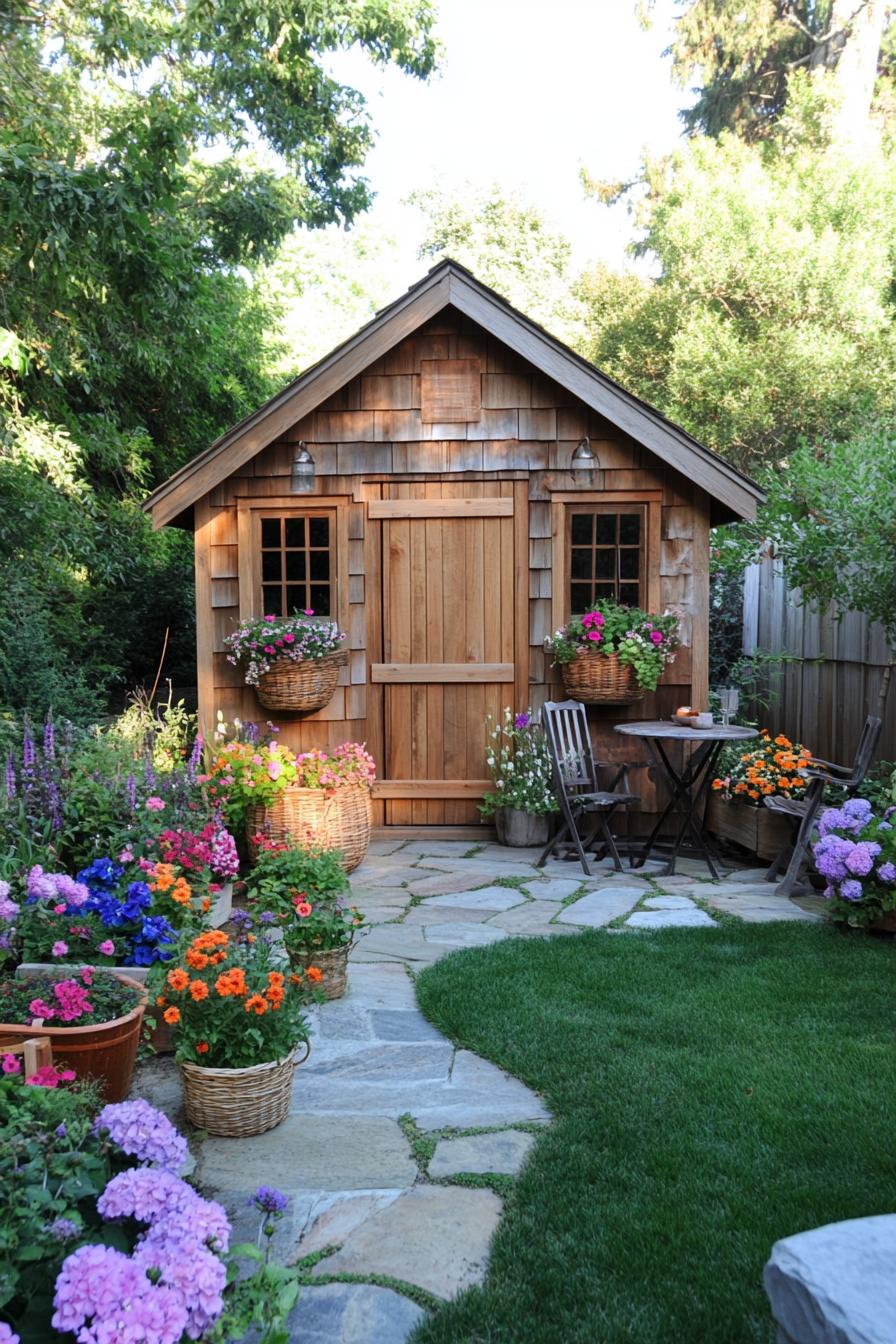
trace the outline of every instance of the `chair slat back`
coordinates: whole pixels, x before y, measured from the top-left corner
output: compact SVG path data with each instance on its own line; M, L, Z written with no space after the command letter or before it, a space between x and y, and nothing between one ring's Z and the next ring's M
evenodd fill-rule
M866 719L860 737L850 777L843 784L848 789L855 789L863 782L873 759L880 739L882 728L882 719L869 715Z
M557 784L567 795L582 791L592 792L597 790L598 786L585 705L578 701L570 700L562 702L547 702L542 709L542 722L551 757Z

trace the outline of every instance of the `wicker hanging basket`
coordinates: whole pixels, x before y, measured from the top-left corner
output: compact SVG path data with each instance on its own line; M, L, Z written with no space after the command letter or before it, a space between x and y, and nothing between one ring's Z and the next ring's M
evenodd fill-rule
M207 1068L184 1062L178 1064L182 1082L185 1112L191 1124L214 1135L229 1137L249 1137L263 1133L281 1124L289 1112L294 1069L308 1057L311 1045L306 1042L304 1055L299 1059L294 1052L284 1059L243 1068Z
M294 661L288 658L278 659L260 679L255 689L258 700L265 709L309 714L326 706L334 694L340 670L347 660L346 650L340 649L322 658Z
M608 654L583 650L576 653L571 662L560 665L565 692L569 697L587 704L629 704L637 702L645 696L646 691L638 684L634 668L630 664L621 663L616 652Z
M347 965L351 944L347 943L342 946L325 951L315 951L311 949L289 949L289 960L294 969L304 973L311 965L320 970L323 978L316 987L322 990L327 999L336 999L344 996L347 979Z
M346 873L352 872L363 860L370 842L371 824L370 789L363 784L346 784L331 790L315 789L291 786L280 792L272 806L250 808L247 816L250 858L254 861L257 856L257 847L252 844L251 837L260 832L275 840L291 840L300 843L310 836L314 843L327 850L338 850L342 855L342 866Z

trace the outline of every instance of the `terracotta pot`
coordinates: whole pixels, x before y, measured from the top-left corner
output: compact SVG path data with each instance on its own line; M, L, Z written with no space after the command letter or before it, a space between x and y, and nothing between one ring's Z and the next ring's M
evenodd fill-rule
M304 973L310 965L320 970L323 978L317 987L321 989L327 999L334 999L344 996L347 979L347 963L351 945L347 943L342 946L325 951L301 950L288 950L289 960L293 968Z
M547 814L536 814L512 807L505 807L495 810L494 819L498 842L509 847L534 847L546 845L550 834L551 817Z
M127 1014L103 1023L84 1026L37 1026L20 1024L0 1023L0 1050L5 1042L28 1038L49 1039L55 1064L73 1068L80 1079L93 1078L99 1085L104 1102L117 1102L125 1100L129 1094L146 1001L146 987L128 975L117 974L116 978L123 984L140 992L141 1002ZM72 974L76 967L55 968L64 971L66 976Z

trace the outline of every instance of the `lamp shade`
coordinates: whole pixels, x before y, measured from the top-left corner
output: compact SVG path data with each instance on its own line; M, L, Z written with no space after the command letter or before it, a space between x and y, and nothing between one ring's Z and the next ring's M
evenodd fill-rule
M589 438L582 437L572 455L571 466L573 470L594 470L598 465L597 458L591 446Z
M314 491L315 463L312 456L304 442L300 442L293 458L291 470L291 490L295 493L308 493Z

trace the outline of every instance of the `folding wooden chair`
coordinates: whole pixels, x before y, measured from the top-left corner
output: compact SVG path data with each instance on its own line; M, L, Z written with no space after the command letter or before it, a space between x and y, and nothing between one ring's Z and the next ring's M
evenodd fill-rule
M567 855L577 854L586 875L592 875L586 853L595 842L602 840L601 854L610 852L616 871L622 871L622 863L609 823L614 810L638 800L638 796L628 792L627 765L618 766L607 791L600 788L599 770L614 768L594 759L584 703L573 700L562 702L547 702L542 711L542 723L551 758L554 791L562 813L562 825L543 851L535 866L542 867L549 856L562 848ZM588 823L584 835L579 827L587 817ZM625 791L616 791L621 780Z
M863 782L875 754L882 730L882 720L869 715L865 721L852 766L846 767L814 758L804 773L811 783L803 799L790 799L782 797L767 797L762 800L768 809L788 817L793 822L791 839L783 848L766 873L766 881L774 881L786 863L784 876L775 889L777 894L790 896L798 884L799 874L810 843L817 815L823 803L826 788L833 785L853 794Z

